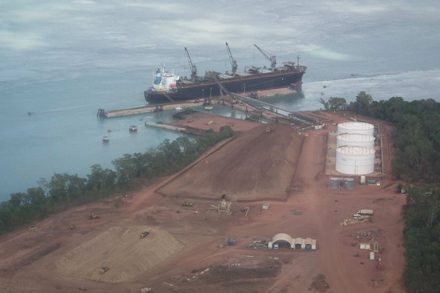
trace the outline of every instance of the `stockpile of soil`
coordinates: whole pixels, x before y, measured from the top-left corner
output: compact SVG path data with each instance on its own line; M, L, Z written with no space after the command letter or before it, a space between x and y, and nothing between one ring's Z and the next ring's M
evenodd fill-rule
M184 245L175 239L172 235L165 231L157 228L142 226L132 226L128 228L120 227L113 227L89 241L82 244L60 258L56 263L57 269L65 274L83 277L88 279L114 283L125 281L130 279L153 267L170 256L184 249ZM99 272L102 267L109 267L109 271L102 275ZM145 231L151 232L148 236L142 239L140 237L141 233Z
M286 191L289 187L298 162L302 141L302 137L289 127L279 124L269 125L274 131L266 133L267 124L252 129L242 134L218 151L172 181L157 191L160 193L173 196L219 198L221 194L227 194L231 199L251 200L271 198L282 199L286 198Z

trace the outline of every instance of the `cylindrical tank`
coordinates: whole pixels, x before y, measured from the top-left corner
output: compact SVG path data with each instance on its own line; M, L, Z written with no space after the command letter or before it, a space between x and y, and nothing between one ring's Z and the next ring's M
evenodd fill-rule
M347 146L336 148L336 171L346 174L355 175L360 175L369 174L374 172L375 150L370 148L363 147Z
M340 178L330 178L329 187L332 188L339 188L340 186Z
M347 189L353 189L355 188L354 179L352 178L344 178L344 187Z
M346 122L338 124L338 130L337 134L346 134L344 133L353 134L362 134L372 136L374 136L374 126L371 124L363 122Z
M361 134L341 134L337 136L337 147L346 146L354 146L363 147L374 148L374 144L375 138L372 136Z

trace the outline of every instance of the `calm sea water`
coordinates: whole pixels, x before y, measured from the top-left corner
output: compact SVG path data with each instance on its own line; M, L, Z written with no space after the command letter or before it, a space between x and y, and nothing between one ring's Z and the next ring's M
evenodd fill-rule
M253 1L220 1L216 3L185 1L39 1L0 1L0 179L0 200L8 199L10 193L24 191L29 187L35 187L39 178L50 178L54 172L64 172L86 176L91 165L97 163L111 168L111 161L125 153L139 152L158 144L165 139L176 139L177 133L143 127L143 121L171 121L172 112L100 120L96 118L97 108L114 109L144 105L143 92L151 84L153 71L163 62L170 70L182 75L190 75L183 47L187 47L201 74L206 70L230 71L224 44L227 40L241 69L248 65L268 66L268 62L253 47L254 43L277 56L279 63L301 56L300 62L309 68L304 78L303 95L269 98L269 102L290 110L312 110L321 108L318 99L336 96L352 100L358 92L364 90L379 100L401 95L407 100L429 98L439 100L440 60L438 53L440 48L440 3L425 0L414 4L402 5L401 1L374 1L367 4L363 1L273 1L269 4L257 4ZM216 106L213 112L242 119L243 113ZM141 126L136 134L129 133L128 128L131 124ZM110 143L102 144L103 135L110 135Z

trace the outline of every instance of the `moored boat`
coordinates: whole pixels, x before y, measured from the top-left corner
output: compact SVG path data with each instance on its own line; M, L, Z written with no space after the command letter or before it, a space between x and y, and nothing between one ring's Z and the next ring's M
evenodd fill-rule
M299 87L302 83L302 77L306 71L307 67L299 65L299 56L296 64L293 62L284 62L281 67L277 65L275 56L271 56L255 45L260 52L271 62L270 68L263 67L263 68L252 66L246 68L245 72L237 72L237 64L230 51L229 47L226 43L232 66L232 73L220 73L213 71L209 71L203 76L197 76L197 67L193 64L187 49L185 48L191 70L191 78L183 78L165 70L164 66L156 70L153 86L144 93L146 101L152 103L162 103L204 98L214 98L219 96L225 94L221 88L220 84L230 92L239 93L251 93L270 89L294 87Z

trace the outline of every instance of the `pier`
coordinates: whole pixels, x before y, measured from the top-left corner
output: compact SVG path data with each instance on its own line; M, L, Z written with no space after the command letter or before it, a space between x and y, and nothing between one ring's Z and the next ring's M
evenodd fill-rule
M173 110L177 108L182 108L181 109L193 107L202 106L207 102L205 101L193 100L193 101L178 103L163 104L153 105L149 105L138 107L129 108L116 110L105 111L104 109L99 109L97 115L98 117L109 118L126 116L133 115L151 113L156 112L160 112L166 110Z

